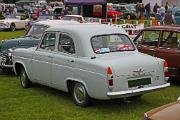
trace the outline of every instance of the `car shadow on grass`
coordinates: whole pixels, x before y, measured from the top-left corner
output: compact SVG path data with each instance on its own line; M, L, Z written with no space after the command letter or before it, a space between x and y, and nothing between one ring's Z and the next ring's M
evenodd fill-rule
M127 113L129 109L133 109L139 108L139 106L143 106L145 105L150 106L147 104L151 104L152 103L147 103L149 102L145 100L140 97L135 98L135 97L133 98L124 98L109 100L100 100L92 99L92 103L89 107L93 109L97 109L101 110L106 109L112 109L114 113L115 111L119 112L116 109L122 110L127 109L127 111ZM36 90L41 93L44 94L53 95L51 96L56 96L60 99L68 100L68 101L72 102L72 105L76 106L73 102L72 98L70 94L70 93L65 92L52 88L42 85L33 83L32 89ZM129 108L128 110L127 107Z

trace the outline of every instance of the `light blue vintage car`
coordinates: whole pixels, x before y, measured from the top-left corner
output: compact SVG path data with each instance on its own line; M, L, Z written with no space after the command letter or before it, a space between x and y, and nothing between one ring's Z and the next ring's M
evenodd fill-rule
M80 106L85 106L89 105L91 98L105 100L125 97L138 96L151 91L170 86L167 82L168 78L164 76L167 71L167 65L165 61L139 52L124 30L120 28L112 26L95 24L82 24L78 25L64 25L48 28L42 37L40 44L36 47L26 49L24 48L20 48L13 51L13 66L16 73L20 78L22 87L29 88L32 82L38 83L52 87L66 92L70 92L75 103Z

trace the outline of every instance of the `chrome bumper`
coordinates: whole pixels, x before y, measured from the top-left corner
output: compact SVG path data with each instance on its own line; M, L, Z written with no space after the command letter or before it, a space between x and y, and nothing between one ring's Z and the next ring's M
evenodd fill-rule
M158 89L164 88L170 86L170 83L167 83L162 85L145 88L143 88L132 90L123 91L113 92L109 92L108 91L107 96L111 96L109 97L114 96L121 96L131 94L138 94L136 93L146 92Z

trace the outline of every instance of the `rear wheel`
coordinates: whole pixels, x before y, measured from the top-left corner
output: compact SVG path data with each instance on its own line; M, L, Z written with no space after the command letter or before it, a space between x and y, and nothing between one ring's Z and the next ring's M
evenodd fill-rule
M24 68L21 68L20 77L20 82L22 87L25 88L29 88L30 87L32 83L29 79L26 73Z
M16 27L14 23L13 22L10 26L10 30L13 31L17 30L16 29Z
M82 84L78 82L76 82L76 84L75 82L71 91L72 93L73 101L74 101L76 105L84 107L90 105L91 101L91 100L86 90L86 89L83 84Z

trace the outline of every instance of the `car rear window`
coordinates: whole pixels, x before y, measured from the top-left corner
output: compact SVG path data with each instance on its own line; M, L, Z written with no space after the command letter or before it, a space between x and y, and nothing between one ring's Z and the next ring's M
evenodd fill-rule
M113 52L128 51L134 51L135 49L135 48L128 36L121 34L111 34L109 35L101 35L95 36L91 38L92 47L95 53L98 54L108 53Z

